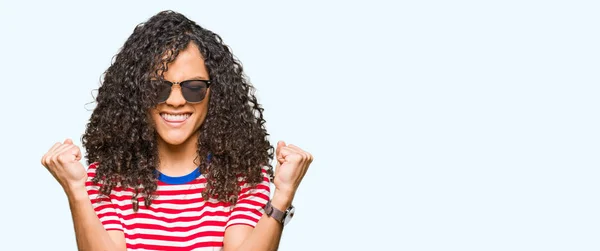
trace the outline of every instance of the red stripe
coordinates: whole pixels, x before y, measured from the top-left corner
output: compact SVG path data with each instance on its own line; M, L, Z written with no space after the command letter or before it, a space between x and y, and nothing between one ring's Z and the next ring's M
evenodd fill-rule
M127 225L127 229L135 230L136 229L147 229L167 231L174 232L185 232L202 227L224 227L226 224L226 222L216 221L204 221L198 224L185 227L180 226L172 227L166 227L162 225L151 224L145 223L138 223Z
M245 194L249 192L249 191L256 190L263 190L270 191L270 187L268 185L264 184L260 183L262 184L259 184L255 187L254 188L250 187L248 187L241 189L240 194Z
M192 240L203 237L223 237L225 232L217 231L202 231L197 233L186 236L171 236L151 234L145 234L139 233L128 235L130 234L125 234L125 238L134 240L136 239L151 240L157 240L177 242L184 242Z
M179 214L185 212L199 212L203 210L215 212L216 211L220 211L219 209L203 205L195 207L191 207L184 209L161 208L156 207L153 203L148 210L144 205L140 205L138 213L145 213L149 212L158 213L170 214L174 215ZM117 206L116 208L120 209L122 211L127 211L132 209L133 207L131 203L130 203L123 206Z
M117 220L108 220L102 221L101 219L102 224L105 225L117 225L122 226L121 222Z
M196 194L200 194L203 192L204 188L203 187L201 188L187 189L177 190L159 190L155 193L160 197L161 196L182 195Z
M201 197L185 199L165 199L158 197L156 199L152 200L152 204L162 204L166 203L175 204L187 204L204 202L204 199ZM129 205L131 202L132 195L130 194L117 196L117 195L112 194L110 199L120 202L128 202ZM144 197L141 196L137 198L140 202L144 201Z
M98 213L100 211L97 211L97 213L98 218L102 219L106 217L117 217L118 219L118 215L113 211L112 212L110 211L106 213ZM120 225L120 222L119 223Z
M149 219L161 221L167 223L188 222L192 221L196 221L206 216L214 216L229 217L229 213L221 211L214 212L206 211L200 214L195 216L191 216L179 217L170 218L159 216L153 215L154 212L146 213L146 210L141 210L136 213L128 214L122 216L122 219L126 221L137 219L143 220L144 219Z
M261 202L259 202L252 200L244 200L237 203L239 204L237 205L242 204L248 204L258 208L262 208L265 204ZM241 207L243 206L238 206Z
M242 222L237 222L239 223L234 223L229 225L228 227L227 225L227 228L232 226L241 225L249 226L254 228L256 226L252 225Z
M269 200L269 195L264 193L254 193L252 194L247 194L238 198L238 204L241 200L241 202L250 201L257 201L259 198L263 200Z
M140 249L159 250L180 251L187 251L198 248L211 247L221 247L223 246L223 242L216 242L212 241L210 242L202 242L196 243L192 245L183 247L161 246L161 245L139 244L127 244L127 248L130 249Z
M240 208L235 208L233 213L231 214L233 215L237 215L243 213L251 213L255 215L261 217L263 213L258 210L259 209L253 208L246 208L238 207Z
M232 215L229 220L230 221L232 221L242 219L249 220L256 223L258 222L258 220L247 215L243 214L239 214L235 215Z

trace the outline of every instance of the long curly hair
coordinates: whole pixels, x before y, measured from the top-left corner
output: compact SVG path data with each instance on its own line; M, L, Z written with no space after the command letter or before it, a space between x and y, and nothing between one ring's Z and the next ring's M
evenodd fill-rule
M132 200L134 211L139 209L138 201L142 197L147 208L156 197L158 157L157 134L148 111L156 107L159 90L150 80L163 75L167 67L190 42L195 43L204 59L211 81L208 114L200 128L197 150L200 170L208 182L202 193L204 200L212 198L233 204L237 202L240 178L253 187L262 181L262 168L266 168L268 176L272 177L273 146L269 144L262 108L254 94L255 90L244 74L242 66L222 40L220 36L198 25L181 14L173 11L162 11L137 26L113 60L109 68L105 71L95 100L96 104L82 139L88 164L99 163L93 182L101 185L100 194L107 196L117 186L133 189L134 195Z

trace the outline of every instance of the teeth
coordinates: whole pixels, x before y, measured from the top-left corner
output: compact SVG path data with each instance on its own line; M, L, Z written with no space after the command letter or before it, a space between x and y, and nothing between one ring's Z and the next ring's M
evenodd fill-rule
M176 115L163 113L161 116L162 118L168 121L176 122L180 122L184 121L192 115L190 114L184 114Z

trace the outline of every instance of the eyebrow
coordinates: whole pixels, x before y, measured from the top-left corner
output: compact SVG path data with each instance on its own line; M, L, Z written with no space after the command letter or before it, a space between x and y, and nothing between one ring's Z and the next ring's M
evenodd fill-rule
M210 79L202 76L196 76L182 81L181 82L189 80L208 80Z
M194 77L188 78L184 80L180 81L179 82L179 83L191 80L208 80L210 79L202 76L196 76ZM150 80L155 81L160 79L153 78ZM167 79L161 79L168 82L172 82L167 80L165 80Z

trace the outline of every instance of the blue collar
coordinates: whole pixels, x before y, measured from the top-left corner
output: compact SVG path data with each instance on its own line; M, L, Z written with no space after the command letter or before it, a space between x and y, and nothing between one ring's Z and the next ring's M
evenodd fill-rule
M185 184L194 180L200 176L201 174L200 169L199 167L190 173L183 176L180 176L174 177L163 174L157 170L155 170L155 173L158 173L158 180L165 183L173 185L178 185Z
M201 174L200 169L198 166L195 170L188 174L183 176L174 177L163 174L157 170L154 170L155 174L158 174L158 180L165 183L173 185L179 185L187 183L192 181L199 177ZM209 163L210 163L213 156L212 153L209 153L206 160L208 164Z

